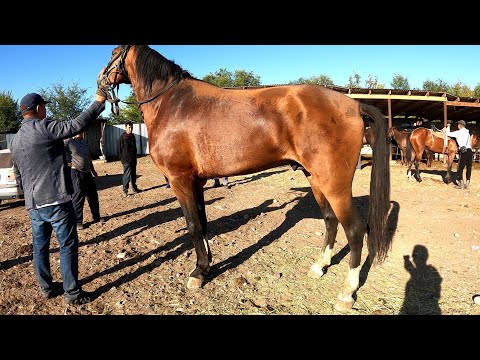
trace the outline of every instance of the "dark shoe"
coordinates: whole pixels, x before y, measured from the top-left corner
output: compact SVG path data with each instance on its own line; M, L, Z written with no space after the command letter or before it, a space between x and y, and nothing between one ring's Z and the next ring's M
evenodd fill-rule
M41 292L43 297L46 299L50 299L55 297L61 294L63 291L61 283L53 282L50 288L46 289L45 288L41 288Z
M103 223L101 224L105 223L105 219L102 217L98 218L100 219L95 219L94 218L93 223Z
M219 187L221 186L219 181L216 181L215 179L213 186L214 188Z
M72 305L82 305L90 302L95 299L95 294L96 293L92 292L81 291L79 295L76 299L65 298L67 304Z
M142 192L142 190L138 188L134 188L133 191L133 193L137 194L138 193Z
M78 231L79 230L83 230L84 229L84 225L81 223L77 223L76 227Z
M166 186L167 189L170 189L171 187L169 183L167 183Z

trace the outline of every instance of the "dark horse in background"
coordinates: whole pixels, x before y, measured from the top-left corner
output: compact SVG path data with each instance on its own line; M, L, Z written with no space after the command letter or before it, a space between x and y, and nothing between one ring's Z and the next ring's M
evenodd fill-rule
M410 136L410 141L407 141L407 154L408 166L407 175L410 181L411 175L411 171L412 161L415 165L415 177L418 182L422 181L419 171L419 165L424 149L434 153L444 153L444 139L435 136L431 129L423 128L418 128L413 130ZM452 181L451 176L452 166L456 155L458 151L458 146L455 139L448 138L446 154L448 158L447 165L447 173L443 180L447 185ZM472 134L472 149L476 146L478 138L475 134Z
M284 165L299 164L310 184L315 198L321 208L326 228L326 233L319 259L311 266L309 276L321 277L326 267L330 265L339 221L343 227L351 250L348 275L334 307L342 312L351 309L354 302L352 295L358 289L361 258L364 235L368 232L367 244L370 260L384 261L391 244L386 232L386 223L390 206L390 181L387 125L384 117L377 108L363 104L338 92L317 85L299 85L254 89L224 89L194 78L187 72L148 46L116 46L108 64L99 74L98 87L113 95L109 100L118 104L114 89L121 83L131 84L148 130L150 154L155 164L169 180L171 187L181 206L196 252L196 265L187 282L187 289L201 288L212 264L212 256L207 239L207 221L203 189L208 178L249 174ZM376 138L374 147L367 226L362 219L353 201L352 183L362 144L365 123L360 115L367 115L374 120Z

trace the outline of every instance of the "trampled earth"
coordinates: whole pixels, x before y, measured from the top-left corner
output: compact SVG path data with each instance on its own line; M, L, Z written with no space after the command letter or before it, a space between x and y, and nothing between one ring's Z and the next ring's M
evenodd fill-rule
M205 190L213 264L208 280L200 290L187 290L186 283L190 272L194 267L196 257L179 204L171 190L166 188L163 176L147 156L139 159L137 184L144 192L122 199L121 180L122 168L119 162L96 162L101 212L107 222L92 224L89 209L85 208L86 229L80 232L79 263L80 278L85 290L96 291L98 297L90 303L80 306L67 305L61 295L47 301L42 297L33 273L30 223L23 201L5 201L0 204L0 314L239 314L339 314L333 307L347 273L349 256L347 242L343 229L340 225L332 265L320 280L305 276L319 254L325 231L321 213L313 197L308 183L301 171L292 171L289 166L275 168L255 174L230 178L231 188L212 188L213 180L207 183ZM370 266L365 260L367 256L366 241L362 255L362 269L355 304L349 314L480 314L480 306L473 303L471 295L480 293L480 164L474 163L471 187L463 192L441 182L446 166L438 160L428 169L421 163L422 183L407 180L406 167L391 161L391 197L392 205L390 229L394 237L391 251L383 264ZM363 159L363 170L356 171L353 186L354 198L364 219L367 215L371 168L368 159ZM58 245L54 237L51 245L51 264L55 281L60 282ZM412 256L415 249L416 263L405 262L404 255Z

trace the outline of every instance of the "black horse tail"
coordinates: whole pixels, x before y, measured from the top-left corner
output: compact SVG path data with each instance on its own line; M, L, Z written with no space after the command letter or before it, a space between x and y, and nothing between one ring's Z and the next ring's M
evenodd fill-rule
M410 140L412 132L407 135L406 142L406 158L407 164L410 164L411 162L412 152L413 150L412 145Z
M391 239L387 235L387 223L390 206L390 139L388 135L388 125L383 114L376 107L362 103L360 103L360 114L369 116L374 122L374 141L372 145L372 163L369 206L367 224L368 222L368 238L367 243L368 247L369 257L372 262L376 259L378 263L382 263L386 257L391 245Z

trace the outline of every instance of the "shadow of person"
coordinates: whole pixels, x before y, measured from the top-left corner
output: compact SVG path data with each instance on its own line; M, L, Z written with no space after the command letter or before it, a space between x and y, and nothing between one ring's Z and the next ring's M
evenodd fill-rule
M415 245L412 254L413 264L410 260L410 255L404 255L404 267L409 272L411 277L406 285L404 302L400 311L400 315L440 315L441 311L438 302L441 296L441 285L442 279L435 267L431 265L427 265L428 251L426 247L421 245Z

